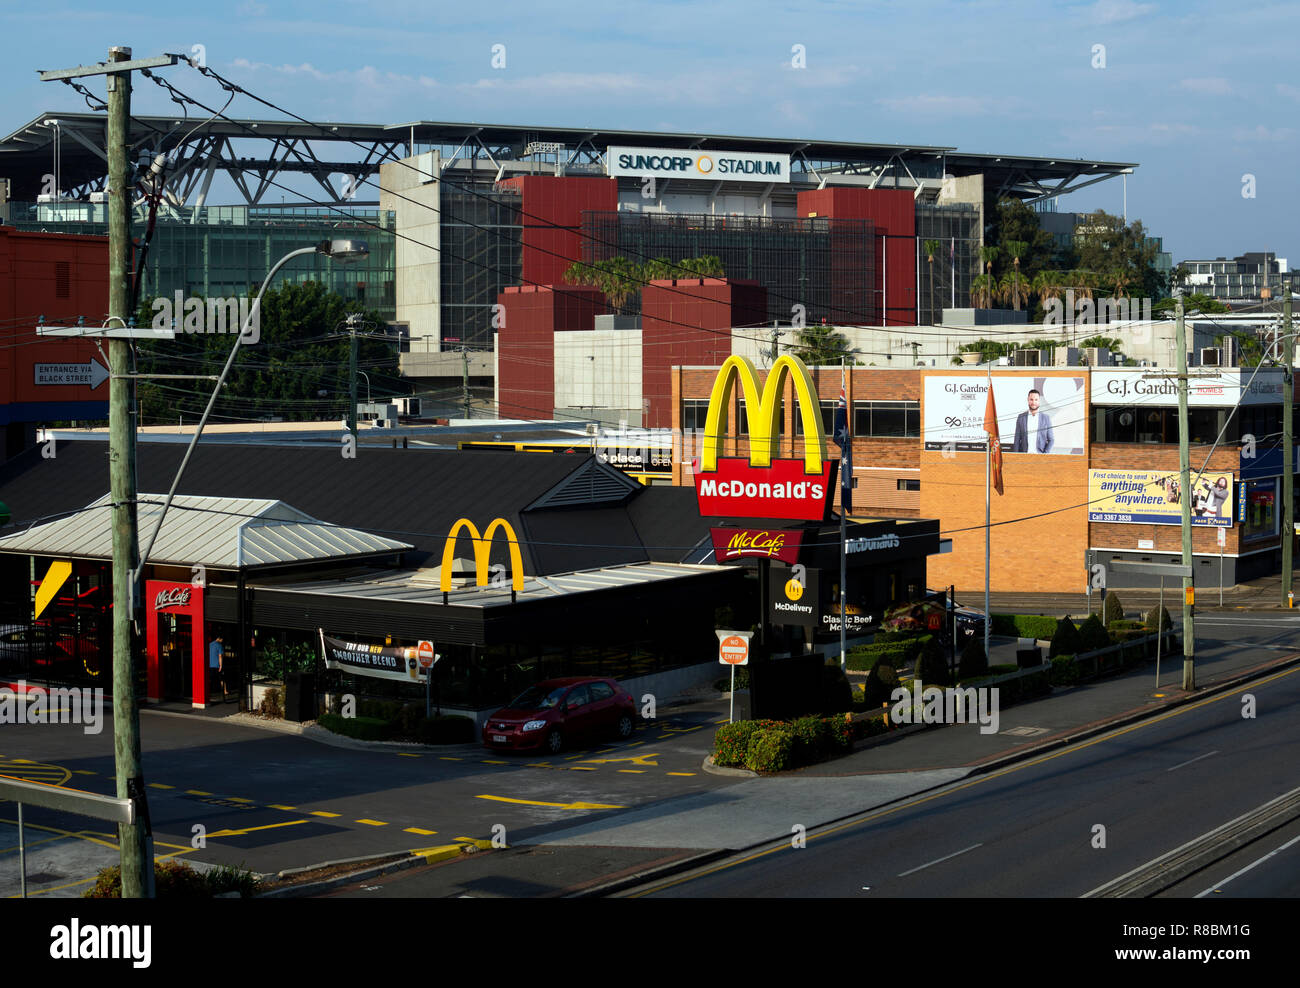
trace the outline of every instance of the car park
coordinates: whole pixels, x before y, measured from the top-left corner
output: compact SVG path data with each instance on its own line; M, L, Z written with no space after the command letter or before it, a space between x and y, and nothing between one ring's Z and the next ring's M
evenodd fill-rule
M588 677L571 677L544 681L532 686L508 705L489 716L483 725L483 744L490 749L506 751L542 750L553 755L566 745L582 739L613 736L623 739L630 737L636 727L636 706L634 698L613 679Z

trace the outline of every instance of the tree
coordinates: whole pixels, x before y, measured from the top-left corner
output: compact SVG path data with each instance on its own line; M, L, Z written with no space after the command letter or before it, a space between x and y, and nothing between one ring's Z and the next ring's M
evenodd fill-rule
M971 343L963 344L958 347L958 352L978 352L981 356L980 363L987 363L1000 357L1009 355L1012 349L1011 344L995 341L981 339Z
M1114 352L1118 352L1123 348L1123 343L1121 339L1108 337L1100 335L1096 335L1080 341L1077 345L1081 348L1104 348Z
M1122 297L1132 288L1136 288L1142 297L1155 298L1164 293L1165 280L1155 266L1158 251L1157 246L1148 236L1142 223L1136 220L1126 225L1121 217L1099 210L1082 217L1076 229L1075 242L1079 268L1096 273L1099 287L1103 287L1114 297Z
M854 357L850 342L844 334L833 330L829 325L806 325L797 335L797 342L793 348L804 363L809 366L839 366L843 360L849 366L857 366L858 362Z
M1003 249L1011 255L1013 260L1012 287L1009 294L1015 310L1019 311L1022 298L1022 286L1020 274L1021 255L1027 251L1029 244L1025 241L1008 240L1003 242Z
M996 294L997 286L992 276L987 274L981 274L972 279L971 286L971 293L972 303L975 308L991 308Z
M651 259L638 264L620 255L594 262L575 262L564 272L563 281L573 285L589 285L598 289L604 294L609 305L616 312L621 312L629 299L652 281L678 278L725 277L725 269L720 257L709 255L683 259L675 262L665 257Z
M1192 293L1184 296L1184 310L1186 314L1195 311L1205 314L1214 314L1230 312L1230 308L1224 303L1210 296L1200 293ZM1157 301L1152 307L1152 315L1167 318L1174 314L1176 303L1174 297L1169 297Z
M929 239L924 242L924 249L927 256L927 260L929 267L930 295L930 304L931 320L933 325L934 307L934 263L935 255L942 249L942 243L937 240Z
M1019 271L1026 280L1032 281L1040 271L1055 266L1055 243L1051 234L1041 229L1038 214L1019 199L1007 198L999 201L995 210L993 227L987 239L991 243L1002 248L1005 257L1019 258ZM1013 249L1013 245L1020 245L1020 250Z
M261 307L258 342L243 344L212 412L214 420L257 420L272 416L294 421L343 417L349 400L348 370L350 341L340 329L347 315L361 307L316 282L286 283L266 291ZM237 338L233 333L186 333L179 330L174 340L143 341L138 345L140 382L138 390L142 423L175 423L179 415L196 422L206 405L215 383L210 380L147 380L148 374L220 374ZM364 312L358 342L358 368L368 374L375 396L410 394L410 385L399 376L396 338L384 341L385 319L374 311ZM136 318L139 325L151 325L154 319L153 298L143 299Z

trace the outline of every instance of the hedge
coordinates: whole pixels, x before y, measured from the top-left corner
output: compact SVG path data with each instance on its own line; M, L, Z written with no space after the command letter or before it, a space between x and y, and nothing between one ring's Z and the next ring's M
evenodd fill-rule
M375 717L365 716L347 718L334 714L323 714L316 720L319 725L335 733L361 740L371 740L380 741L392 739L396 732L396 725L387 720Z
M914 663L927 643L933 639L932 635L917 635L911 634L903 638L880 641L878 635L875 643L853 649L848 653L846 664L849 669L856 671L870 671L882 660L895 668Z
M745 763L752 734L758 730L782 725L780 721L766 720L746 720L720 726L715 734L713 755L715 766L739 766Z
M1050 639L1055 632L1057 625L1056 619L1039 615L1022 615L994 614L990 633L1010 637L1022 637L1038 639Z
M745 762L746 767L753 771L762 772L778 772L794 766L793 752L795 741L793 733L782 727L756 729L750 736Z
M719 727L714 738L713 762L719 766L744 766L755 771L773 772L819 761L838 753L851 750L854 733L853 724L847 716L804 716L790 722L769 720L741 721Z

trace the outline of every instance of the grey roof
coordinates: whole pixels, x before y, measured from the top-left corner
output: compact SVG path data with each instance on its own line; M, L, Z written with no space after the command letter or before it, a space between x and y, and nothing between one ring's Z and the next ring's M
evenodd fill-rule
M734 568L722 565L639 562L541 577L525 577L524 588L516 595L519 601L549 599L627 586L643 585L729 571ZM281 592L334 595L355 598L441 605L444 598L432 571L408 571L367 574L352 578L284 584L264 584L261 588ZM509 605L513 602L509 583L502 587L459 586L448 592L448 604L457 606L482 608Z
M280 500L176 495L148 559L150 564L202 565L216 569L236 569L397 553L413 549L410 544L319 521ZM0 539L0 552L76 558L108 559L112 556L111 513L109 507L111 495L104 495L82 510L64 518ZM142 552L155 527L166 496L157 494L139 494L138 499L139 544Z

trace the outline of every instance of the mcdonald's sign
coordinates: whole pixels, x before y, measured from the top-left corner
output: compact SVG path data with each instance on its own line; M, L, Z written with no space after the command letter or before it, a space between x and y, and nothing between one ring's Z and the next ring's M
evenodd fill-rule
M488 576L491 546L498 528L504 530L510 554L512 578L511 585L514 592L522 591L524 583L522 560L517 537L511 525L504 518L495 518L482 536L473 522L466 518L460 518L453 525L447 537L443 553L440 574L440 590L445 593L451 590L453 556L456 542L462 528L467 528L474 547L477 586L482 587L489 585Z
M798 358L784 353L774 362L760 394L754 365L747 358L732 355L721 367L711 392L698 470L695 478L701 515L826 521L838 459L828 458L817 393L810 372ZM804 459L777 459L780 449L782 395L787 377L792 380L803 427ZM721 441L727 427L729 402L737 379L749 418L749 458L720 456Z

